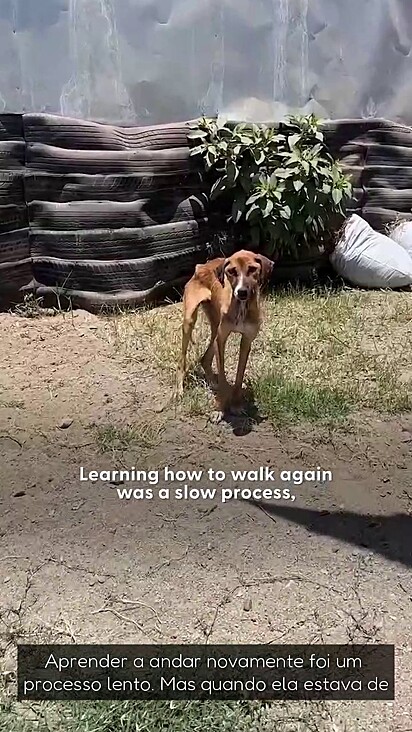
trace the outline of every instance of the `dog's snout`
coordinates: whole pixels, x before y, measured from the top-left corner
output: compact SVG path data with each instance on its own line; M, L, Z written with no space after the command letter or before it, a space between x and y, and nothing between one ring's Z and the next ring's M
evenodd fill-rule
M241 300L246 300L248 296L248 290L245 288L239 288L237 291L237 297Z

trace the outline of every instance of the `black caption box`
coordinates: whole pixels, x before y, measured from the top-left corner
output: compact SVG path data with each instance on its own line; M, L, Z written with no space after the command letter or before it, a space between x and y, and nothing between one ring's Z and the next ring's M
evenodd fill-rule
M245 700L394 700L394 645L346 645L334 646L215 645L18 645L18 700Z

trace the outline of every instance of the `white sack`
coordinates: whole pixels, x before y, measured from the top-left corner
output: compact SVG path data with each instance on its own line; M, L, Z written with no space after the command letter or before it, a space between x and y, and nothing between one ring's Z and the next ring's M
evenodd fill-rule
M392 239L405 249L409 254L412 259L412 221L404 221L399 224L394 228L390 234L390 238Z
M357 215L352 215L347 221L343 234L330 258L331 264L339 275L354 285L366 288L395 288L404 287L412 284L412 259L404 248L390 238L374 231L366 221Z

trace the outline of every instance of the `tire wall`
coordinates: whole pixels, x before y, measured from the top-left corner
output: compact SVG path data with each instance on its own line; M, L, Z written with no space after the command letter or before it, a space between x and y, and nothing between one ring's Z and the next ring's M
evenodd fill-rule
M0 115L0 304L13 298L16 292L33 289L32 271L27 210L24 188L25 162L25 146L22 119L21 115L5 115Z
M207 238L208 222L207 201L187 145L188 123L148 127L122 127L42 114L0 115L0 300L17 298L29 290L38 296L56 293L67 295L74 304L88 309L149 301L171 292L189 278L196 264L211 256ZM361 215L379 231L398 218L412 219L412 129L383 120L342 120L325 124L326 140L333 154L340 159L353 180L354 197L349 210ZM302 269L313 268L316 259L301 263ZM289 265L285 270L289 278L293 273Z

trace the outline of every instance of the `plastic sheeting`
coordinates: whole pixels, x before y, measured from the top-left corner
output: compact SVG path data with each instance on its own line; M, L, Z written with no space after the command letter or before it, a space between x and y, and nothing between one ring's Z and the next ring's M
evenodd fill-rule
M0 112L47 112L83 119L140 124L159 124L218 114L236 119L257 120L280 119L289 111L315 112L318 116L329 119L383 117L412 125L412 65L410 60L412 37L412 0L0 0Z

